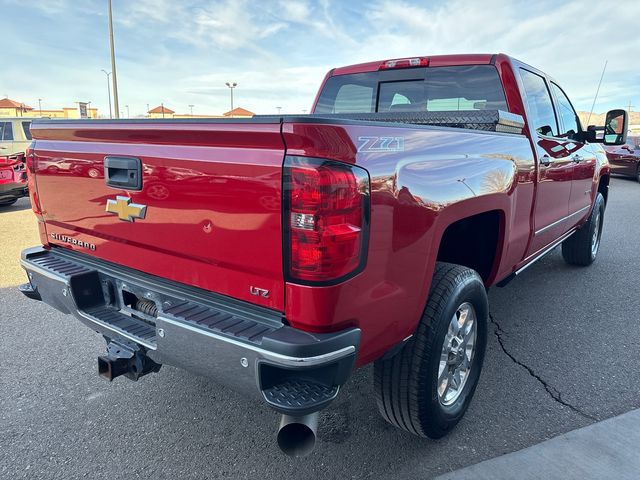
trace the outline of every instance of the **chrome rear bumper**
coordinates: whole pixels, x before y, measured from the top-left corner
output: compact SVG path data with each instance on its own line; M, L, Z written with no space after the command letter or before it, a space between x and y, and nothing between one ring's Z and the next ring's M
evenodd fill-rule
M73 314L83 323L112 342L142 353L156 363L172 365L212 378L241 392L261 398L279 412L298 415L320 410L333 400L353 369L360 340L360 332L357 328L330 334L309 333L287 326L279 313L188 286L169 281L62 248L47 249L37 247L22 251L21 263L30 281L19 289L30 298L43 301L64 313ZM148 307L145 311L135 308L134 301L143 300Z

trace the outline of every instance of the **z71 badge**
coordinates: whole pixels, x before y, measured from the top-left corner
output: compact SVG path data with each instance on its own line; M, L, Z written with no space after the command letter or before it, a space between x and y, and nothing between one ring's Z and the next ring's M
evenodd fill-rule
M399 137L375 136L359 136L358 139L359 144L358 148L358 152L400 152L404 151L404 137L398 136Z

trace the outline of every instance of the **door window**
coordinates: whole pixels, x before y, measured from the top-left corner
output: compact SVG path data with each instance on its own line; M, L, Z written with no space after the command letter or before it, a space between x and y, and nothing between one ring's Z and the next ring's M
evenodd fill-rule
M557 101L558 114L560 122L560 137L575 140L579 138L580 127L578 117L569 100L561 88L551 81L552 88Z
M23 121L22 124L23 131L26 139L31 140L32 140L32 138L30 130L30 126L31 122L27 121Z
M550 136L558 136L558 128L551 97L544 78L534 73L521 68L521 74L525 95L525 99L527 106L528 120L539 135Z

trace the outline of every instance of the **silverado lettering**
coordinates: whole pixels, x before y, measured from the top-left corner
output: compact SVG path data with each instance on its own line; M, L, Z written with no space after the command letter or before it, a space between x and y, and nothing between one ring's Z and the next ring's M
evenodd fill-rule
M605 126L583 129L564 90L550 76L505 54L434 56L376 62L333 69L323 83L310 116L258 116L250 119L94 120L34 120L30 174L34 211L42 227L64 232L42 237L44 245L24 250L21 260L30 281L20 288L24 294L74 316L106 339L107 349L98 359L98 372L110 381L122 375L134 380L169 364L207 376L261 400L282 416L277 440L284 453L303 456L313 449L319 412L334 400L354 369L372 363L378 410L389 423L416 435L437 438L452 430L468 408L480 377L488 331L488 287L503 285L560 244L566 262L585 267L594 261L599 249L611 170L602 144L624 145L627 117L623 109L608 112ZM77 231L100 238L100 247L74 239ZM51 167L62 158L71 165L65 172ZM203 235L215 224L215 235Z
M84 248L91 250L96 250L95 244L83 241L76 238L65 235L57 234L59 233L52 232L50 235L53 240L55 240Z

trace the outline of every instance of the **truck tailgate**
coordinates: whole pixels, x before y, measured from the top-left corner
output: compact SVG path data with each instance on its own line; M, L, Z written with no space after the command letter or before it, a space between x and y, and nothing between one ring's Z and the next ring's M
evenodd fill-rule
M284 149L279 120L222 121L150 121L34 122L32 130L35 141L34 164L38 193L49 243L69 248L148 273L278 310L284 310L284 288L282 255L281 190ZM142 182L141 190L127 189L106 185L105 157L140 159Z

